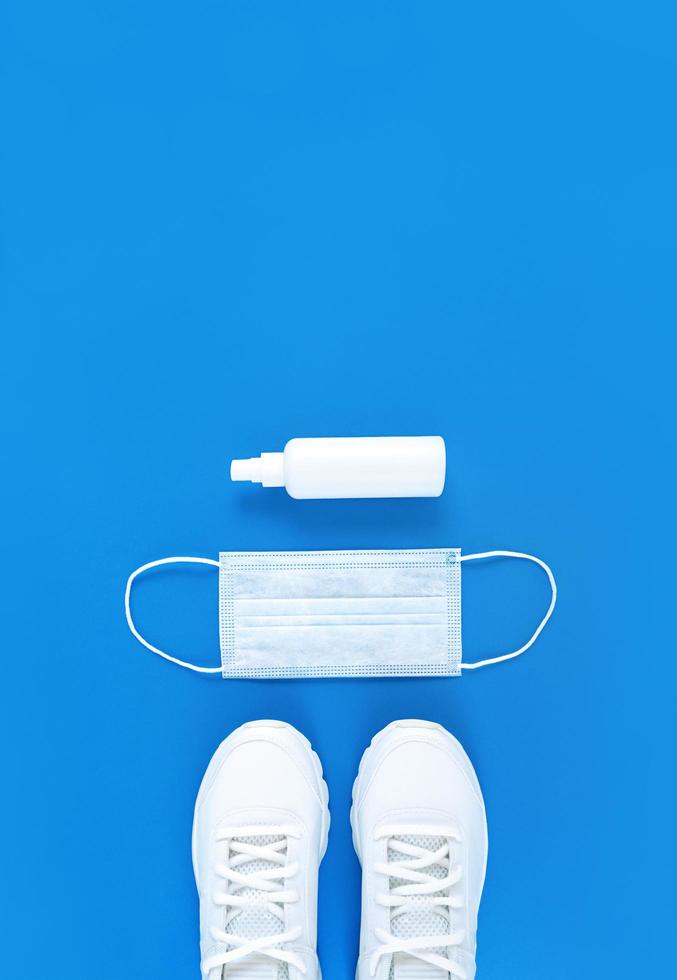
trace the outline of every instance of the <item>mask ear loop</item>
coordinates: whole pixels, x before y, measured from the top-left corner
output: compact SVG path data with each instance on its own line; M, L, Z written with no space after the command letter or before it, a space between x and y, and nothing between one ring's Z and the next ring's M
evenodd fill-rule
M139 575L153 568L169 564L187 563L202 564L220 567L218 560L196 557L169 557L150 562L141 566L131 573L127 581L125 592L125 612L127 623L131 632L142 645L152 652L171 662L199 673L221 673L222 667L205 667L186 662L174 657L151 644L140 634L135 625L131 614L130 599L132 584Z
M538 557L523 553L508 551L488 551L488 552L459 556L459 562L496 557L506 557L529 560L540 566L545 572L550 583L552 595L550 603L545 615L527 643L515 651L499 656L477 662L460 664L461 669L475 669L505 661L520 656L533 645L551 617L555 607L557 598L557 585L552 571L548 565Z

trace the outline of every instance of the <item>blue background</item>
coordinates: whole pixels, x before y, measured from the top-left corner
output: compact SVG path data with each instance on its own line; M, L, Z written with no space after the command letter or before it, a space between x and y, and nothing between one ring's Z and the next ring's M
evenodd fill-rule
M673 473L675 282L674 26L663 3L430 3L12 2L2 12L2 469L3 561L0 975L14 980L123 980L198 977L197 914L189 847L193 800L204 768L221 738L247 719L278 716L306 732L323 760L334 812L329 850L321 871L320 946L326 980L352 978L358 939L360 877L347 826L350 790L361 753L375 732L394 718L417 716L441 721L462 741L479 771L490 822L490 864L480 920L478 975L485 978L664 976L673 971L675 698ZM553 564L561 591L556 615L536 646L518 661L455 679L237 682L193 675L145 652L126 631L122 602L126 574L142 562L172 554L216 555L218 550L445 546L531 550ZM448 446L448 486L440 500L302 502L227 480L229 458L280 448L291 435L443 434ZM466 657L503 652L524 642L548 601L547 583L538 568L494 561L463 573ZM217 575L208 567L156 572L140 582L134 600L139 623L153 641L198 662L217 662Z

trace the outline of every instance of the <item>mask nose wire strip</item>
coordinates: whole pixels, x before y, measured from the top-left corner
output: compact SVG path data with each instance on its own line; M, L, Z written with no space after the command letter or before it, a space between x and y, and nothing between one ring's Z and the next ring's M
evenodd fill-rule
M222 667L205 667L183 661L159 649L146 640L139 632L134 623L131 612L130 599L132 584L138 576L149 570L163 565L185 563L210 565L219 568L219 561L212 559L197 557L169 557L150 562L141 566L131 573L127 581L125 592L125 615L130 630L139 642L149 650L163 658L178 665L200 673L221 673Z
M542 560L535 556L519 552L498 550L459 556L459 562L497 557L504 557L528 560L537 564L544 570L548 578L552 593L550 603L545 615L527 643L518 649L510 653L476 662L469 663L461 662L460 669L474 669L502 662L520 656L533 645L551 617L555 607L557 598L557 585L551 568Z

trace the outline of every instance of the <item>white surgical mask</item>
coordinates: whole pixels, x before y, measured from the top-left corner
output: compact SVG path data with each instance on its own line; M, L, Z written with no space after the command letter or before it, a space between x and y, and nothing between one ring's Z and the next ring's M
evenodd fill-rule
M145 647L169 661L202 673L222 673L223 678L266 678L364 676L458 676L463 669L473 669L517 657L535 642L555 608L557 589L552 571L544 561L531 555L509 551L494 551L461 556L459 548L373 551L267 552L222 552L218 560L194 557L168 557L141 566L129 576L125 593L125 611L130 630ZM529 640L517 650L469 664L462 660L461 625L461 563L491 557L512 557L536 562L546 573L553 593L546 614ZM153 568L174 563L198 563L219 567L219 610L221 666L200 666L178 659L148 642L137 630L130 609L131 587L137 576Z

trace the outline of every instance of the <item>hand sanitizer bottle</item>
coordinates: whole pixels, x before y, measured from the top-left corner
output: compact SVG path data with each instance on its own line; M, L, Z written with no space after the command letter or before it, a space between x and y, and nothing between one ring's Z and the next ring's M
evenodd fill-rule
M434 497L441 495L445 480L446 457L444 440L439 436L391 436L387 437L294 438L287 443L283 452L263 453L258 457L232 461L230 473L232 481L250 481L268 487L285 487L290 496L299 499L323 498Z

